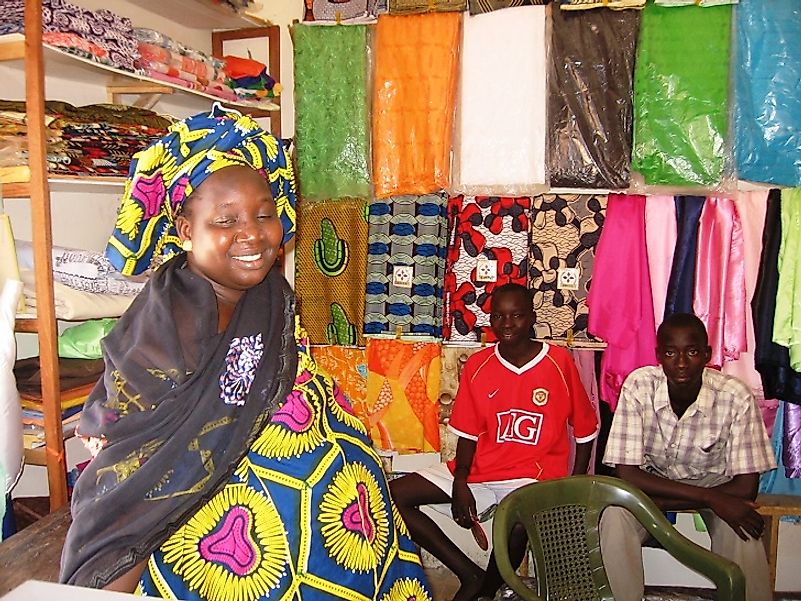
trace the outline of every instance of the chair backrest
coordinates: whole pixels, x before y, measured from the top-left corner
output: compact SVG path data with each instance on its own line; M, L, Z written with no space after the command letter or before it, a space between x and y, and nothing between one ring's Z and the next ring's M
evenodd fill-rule
M602 510L611 505L626 508L679 562L709 577L718 587L718 598L733 601L745 601L745 581L741 570L733 563L697 545L679 533L646 494L619 479L601 476L573 476L568 478L539 482L522 487L508 495L499 505L494 518L493 531L493 545L499 570L507 584L523 599L534 601L553 599L568 599L572 601L614 601L601 556L599 526ZM509 534L517 522L525 526L535 566L537 591L530 591L515 573L516 567L511 565L508 553Z

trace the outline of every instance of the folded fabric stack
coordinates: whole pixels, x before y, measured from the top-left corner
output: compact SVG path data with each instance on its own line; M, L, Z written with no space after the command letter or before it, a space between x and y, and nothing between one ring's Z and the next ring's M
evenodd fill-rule
M53 175L126 176L133 154L145 148L155 139L163 135L172 121L146 109L105 104L76 107L64 102L48 101L45 106L48 144L48 170ZM18 101L0 101L0 182L28 181L25 102Z
M161 32L145 28L134 28L134 35L138 42L139 57L135 64L147 76L176 85L218 96L227 100L236 100L236 96L226 84L223 62L186 46Z
M68 52L127 71L135 71L134 62L138 56L137 43L133 36L133 28L129 19L104 9L94 11L84 9L65 0L42 0L43 29L45 42L59 47ZM24 33L24 0L0 0L0 34L17 33Z
M116 271L104 254L97 252L52 246L52 267L54 280L76 290L100 294L135 296L141 291L147 281L143 278L125 276ZM33 269L33 244L27 241L15 240L18 265L23 269Z
M228 84L240 100L255 101L279 96L281 91L281 85L267 73L266 65L254 59L228 55L224 57L225 64L224 68Z

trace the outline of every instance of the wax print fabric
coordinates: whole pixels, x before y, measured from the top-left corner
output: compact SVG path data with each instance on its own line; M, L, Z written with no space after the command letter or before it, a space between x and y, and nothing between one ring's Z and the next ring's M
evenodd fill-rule
M458 436L446 426L451 414L458 389L462 371L468 358L477 351L481 350L482 346L442 346L441 351L441 371L439 395L440 448L441 460L446 461L452 459L455 455Z
M606 195L573 195L548 194L533 197L530 217L529 278L528 286L533 291L536 337L571 341L574 345L597 345L598 341L587 333L588 311L586 299L591 282L596 249L604 223L607 201Z
M728 141L729 81L731 6L711 7L701 11L694 7L667 7L649 5L643 13L635 68L634 91L634 138L632 169L641 173L648 184L715 186L723 180Z
M548 162L551 187L620 189L629 187L629 168L631 160L633 70L640 19L639 11L620 11L598 10L578 13L569 11L554 10L551 14L553 23L551 35L548 88L548 131L549 147Z
M437 343L411 342L393 339L368 338L366 345L368 373L367 386L367 405L370 433L374 443L380 449L411 453L439 451L440 443L438 419L439 407L440 353L441 345Z
M795 0L773 0L768 3L757 0L740 0L736 13L736 58L734 63L736 100L734 108L735 157L738 177L742 179L791 186L801 186L801 98L797 93L797 83L801 78L801 46L798 42L798 32L801 28L801 11Z
M492 291L498 286L508 283L527 285L529 232L529 214L531 199L527 197L467 197L460 195L449 198L448 206L448 247L446 264L443 336L447 340L468 342L496 340L489 325L489 315Z
M467 7L467 0L388 0L389 13L396 15L417 14L433 12L463 12Z
M364 328L364 334L398 333L440 337L442 333L442 284L445 268L446 240L446 196L439 194L421 196L403 196L371 202L369 206L368 225L369 236L368 241Z
M303 202L300 207L299 233L296 245L296 264L295 287L300 303L301 320L313 344L362 345L365 279L368 234L365 201L356 199L344 199L339 201Z
M374 192L376 199L400 195L433 193L448 187L450 180L450 152L461 18L460 13L437 13L435 14L401 16L381 15L375 30L372 111L372 147Z
M366 353L365 348L326 345L311 347L311 353L319 368L331 376L343 393L349 400L353 409L353 413L367 426L366 395L367 370Z
M330 0L305 0L305 6L304 21L330 21L341 22L368 17L368 8L369 0L337 0L335 3Z
M454 146L453 190L464 193L518 195L542 190L545 181L546 81L542 74L546 69L545 6L524 6L465 19L463 30L456 131Z
M293 32L295 83L295 127L296 159L302 196L306 201L344 197L367 197L370 192L369 159L368 60L368 31L366 25L350 25L346 27L321 27L298 25Z

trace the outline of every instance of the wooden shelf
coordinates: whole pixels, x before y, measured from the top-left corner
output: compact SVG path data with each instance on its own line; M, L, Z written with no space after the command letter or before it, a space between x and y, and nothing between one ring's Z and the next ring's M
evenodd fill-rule
M119 69L68 53L51 45L43 44L45 64L49 75L90 84L106 86L111 94L119 88L124 80L133 94L152 93L152 89L168 90L197 101L197 106L192 107L198 112L209 108L209 100L221 103L224 106L242 109L272 112L280 110L279 103L271 101L260 102L230 101L210 94ZM22 58L19 54L20 42L24 42L24 36L20 34L7 34L0 37L0 60L5 60L8 65L18 63L20 70L24 68ZM138 87L132 84L139 83ZM143 82L149 85L142 86Z
M28 317L16 316L14 331L20 333L38 333L38 322L35 316Z
M177 22L187 27L195 29L230 29L254 26L261 26L271 24L266 20L245 12L238 12L228 5L216 3L212 0L138 0L136 4L169 20Z
M51 191L88 192L103 192L102 188L107 188L111 192L116 192L122 190L126 178L114 176L73 176L51 175L48 180ZM3 198L30 198L30 187L29 182L2 183Z

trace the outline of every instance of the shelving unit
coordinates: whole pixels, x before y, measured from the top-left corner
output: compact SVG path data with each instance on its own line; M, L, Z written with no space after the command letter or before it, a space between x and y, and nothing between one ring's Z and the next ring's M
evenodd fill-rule
M25 0L25 35L13 34L0 36L0 61L11 68L24 70L30 181L4 184L4 198L30 198L37 311L36 315L18 315L14 331L38 334L42 384L44 423L46 446L25 452L28 463L47 466L51 511L67 504L66 461L61 420L61 400L57 349L58 335L52 274L52 245L51 192L117 192L122 190L124 178L48 175L45 115L45 67L52 70L51 75L77 83L105 88L108 101L122 102L124 96L139 96L131 105L151 106L164 95L179 99L189 114L209 109L213 101L258 116L270 116L270 130L280 136L280 104L273 102L252 103L227 101L212 95L120 70L73 55L42 42L42 0ZM186 27L210 30L248 26L241 36L234 32L222 32L228 39L264 37L269 39L271 74L278 79L280 67L279 27L251 27L263 21L236 12L211 0L139 0L137 4L167 19L173 19Z

